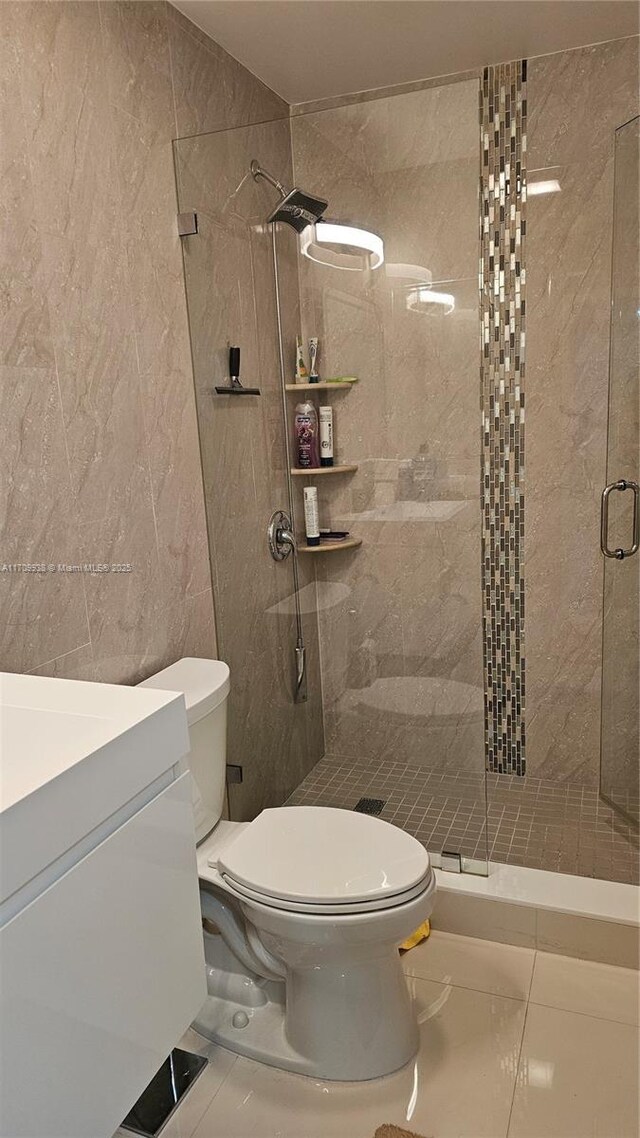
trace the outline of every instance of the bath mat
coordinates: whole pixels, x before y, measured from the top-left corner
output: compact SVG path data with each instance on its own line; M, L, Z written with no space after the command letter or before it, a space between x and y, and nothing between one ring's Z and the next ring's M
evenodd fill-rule
M384 1124L376 1130L373 1138L423 1138L414 1131L408 1131L392 1124Z

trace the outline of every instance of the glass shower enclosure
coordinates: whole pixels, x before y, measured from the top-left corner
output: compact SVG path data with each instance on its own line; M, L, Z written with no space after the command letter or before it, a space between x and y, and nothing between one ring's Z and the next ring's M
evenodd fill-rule
M230 816L241 820L285 801L313 768L314 802L353 809L368 791L382 803L380 816L418 835L439 865L446 842L452 868L487 873L487 843L480 573L480 430L478 414L478 83L473 80L179 140L174 145L179 211L197 213L197 232L182 239L220 654L231 666L229 762L242 767L243 783L230 785ZM336 472L302 477L292 461L298 589L291 556L278 564L268 553L267 526L273 511L289 507L286 440L300 395L294 388L296 337L320 339L320 380L350 376L358 381L312 393L317 403L333 407ZM273 187L250 176L255 159L287 186L299 185L329 201L326 220L361 228L383 240L385 261L380 266L354 256L317 258L289 226L277 225L277 250L281 303L275 307L270 216L278 200ZM309 554L304 547L302 486L317 485L321 527L348 532L362 544ZM228 346L241 346L241 381L261 394L239 398L216 393L228 380ZM296 597L306 646L307 701L295 700ZM278 316L282 327L286 375L279 375Z
M636 118L617 129L615 143L614 202L608 424L606 484L602 499L601 541L604 563L602 679L602 718L600 782L601 793L620 814L637 826L640 791L640 639L640 508L638 484L640 480L640 342L638 332L640 309L640 222L638 208L640 197L640 118Z

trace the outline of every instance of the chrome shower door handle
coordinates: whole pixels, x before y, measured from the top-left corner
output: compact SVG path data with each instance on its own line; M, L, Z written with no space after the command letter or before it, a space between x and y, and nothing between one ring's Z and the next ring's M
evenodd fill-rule
M621 479L608 485L603 489L601 499L601 522L600 543L601 551L605 557L621 560L634 555L640 547L640 487L637 482L626 479ZM608 514L610 493L615 490L621 492L631 490L633 495L632 545L627 549L619 548L612 551L608 545Z

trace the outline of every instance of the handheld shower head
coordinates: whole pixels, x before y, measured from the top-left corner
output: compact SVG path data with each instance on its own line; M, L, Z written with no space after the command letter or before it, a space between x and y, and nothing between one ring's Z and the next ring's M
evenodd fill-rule
M307 193L295 187L288 191L280 182L260 166L255 158L251 163L250 169L254 179L262 178L271 184L280 194L281 200L268 217L268 222L284 222L291 226L296 232L300 233L308 226L317 222L322 216L327 208L328 204L326 200Z

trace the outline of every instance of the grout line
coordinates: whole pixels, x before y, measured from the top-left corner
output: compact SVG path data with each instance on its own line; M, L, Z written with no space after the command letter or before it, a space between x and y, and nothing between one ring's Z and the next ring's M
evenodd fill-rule
M493 990L486 988L454 981L450 978L442 979L436 979L433 977L424 976L415 972L408 972L403 968L403 974L409 979L421 980L428 983L435 983L440 985L477 993L501 999L510 1000L516 1003L525 1004L529 1001L527 995L517 996Z
M537 948L534 951L534 956L529 985L527 996L527 1002L529 1003L531 1000L531 993L533 989L533 985L537 964L539 952ZM536 927L537 925L537 912L536 914Z
M199 1117L193 1128L186 1132L180 1129L180 1138L193 1138L212 1106L214 1101L234 1069L240 1056L236 1053L228 1070L212 1095L202 1113ZM175 1117L179 1116L180 1108L177 1109ZM207 1056L207 1063L210 1063L210 1056ZM226 1050L215 1044L214 1046L219 1047L219 1050Z
M529 1009L529 1000L527 999L525 1006L525 1012L523 1020L520 1042L515 1070L515 1073L506 1131L506 1138L509 1138L509 1133L511 1129L512 1118L520 1071L524 1041Z
M592 1012L586 1012L573 1008L561 1007L556 1004L546 1003L540 1001L528 1000L529 1004L535 1007L545 1008L549 1010L555 1011L570 1015L576 1015L599 1022L615 1023L627 1027L638 1029L638 1025L625 1020L620 1020L610 1016L598 1015ZM604 965L607 967L616 967L614 966Z

